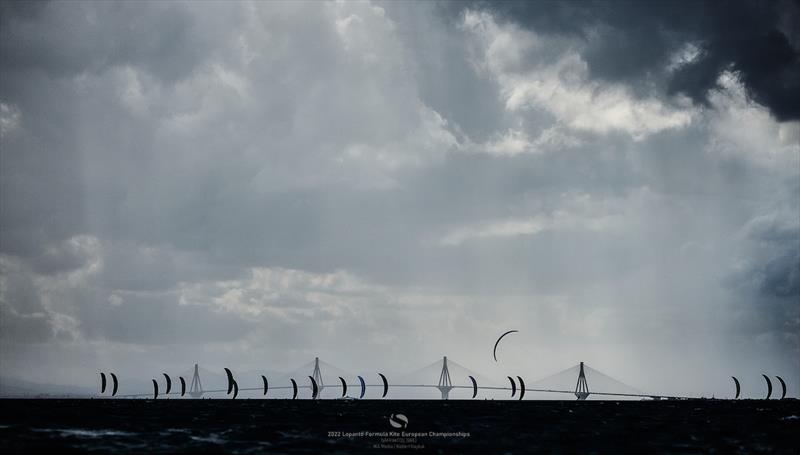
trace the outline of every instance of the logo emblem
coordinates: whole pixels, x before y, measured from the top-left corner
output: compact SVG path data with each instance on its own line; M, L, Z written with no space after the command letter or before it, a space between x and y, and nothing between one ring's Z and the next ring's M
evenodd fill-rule
M392 414L389 418L389 422L392 427L396 428L400 428L404 429L407 428L409 420L404 414Z

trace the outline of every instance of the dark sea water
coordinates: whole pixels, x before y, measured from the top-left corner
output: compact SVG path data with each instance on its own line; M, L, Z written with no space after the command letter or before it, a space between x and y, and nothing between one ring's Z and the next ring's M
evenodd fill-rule
M417 401L369 400L351 401L329 400L115 400L0 400L0 449L5 453L121 452L126 453L375 453L526 453L530 452L569 453L800 453L800 400L781 400L621 402L609 401Z

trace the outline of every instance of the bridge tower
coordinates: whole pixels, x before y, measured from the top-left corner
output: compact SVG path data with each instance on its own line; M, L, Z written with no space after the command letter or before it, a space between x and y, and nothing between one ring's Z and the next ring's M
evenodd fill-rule
M449 372L447 361L447 357L445 355L443 358L443 364L437 388L438 388L442 395L442 399L445 400L449 399L449 393L453 388L452 382L450 377Z
M194 364L194 373L190 387L189 394L194 398L201 398L204 392L200 378L198 364Z
M580 369L575 391L575 395L578 400L585 400L590 394L584 371L584 363L580 361Z
M318 391L317 398L321 395L324 385L319 365L319 358L315 356L315 364L314 369L312 375L318 386Z

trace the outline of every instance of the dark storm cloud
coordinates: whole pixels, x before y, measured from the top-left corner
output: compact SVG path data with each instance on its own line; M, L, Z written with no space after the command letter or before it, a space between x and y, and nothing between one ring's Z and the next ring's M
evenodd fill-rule
M36 343L49 342L53 340L53 333L52 322L46 313L21 314L7 311L0 307L0 327L2 330L0 337L5 342L11 341L23 343Z
M791 299L796 303L800 298L800 246L789 250L784 254L770 261L764 266L763 271L764 278L760 286L760 290L763 294L780 298L786 298ZM796 234L800 237L800 231Z
M768 217L761 217L748 224L747 235L758 243L764 250L754 265L746 272L751 278L743 282L750 284L754 290L769 299L780 299L795 304L800 300L800 220L790 214L785 214L781 216L775 215Z
M209 46L209 38L182 8L171 2L155 4L143 9L134 2L104 2L93 4L50 2L13 2L3 2L0 8L0 54L6 69L36 69L55 76L68 76L87 71L101 71L107 67L122 64L140 65L166 81L170 82L188 75L205 56L204 52Z
M42 313L46 310L42 304L40 296L34 284L32 275L6 262L1 262L0 268L3 278L4 291L8 293L8 296L2 303L14 312L25 315L29 315L38 313Z
M239 278L242 272L238 264L231 266L210 263L205 255L190 251L177 250L170 245L138 245L120 241L106 246L101 251L101 258L103 265L102 275L97 278L104 288L128 291L148 291L155 292L172 290L179 282L195 282L209 280L226 280Z
M69 105L76 100L68 94L56 87L40 85L37 93L21 80L25 79L35 85L41 78L30 74L18 79L5 73L0 80L0 96L5 101L13 101L31 111L29 122L37 129L37 135L19 135L3 138L2 156L3 160L0 170L0 205L2 209L3 229L0 235L0 250L26 256L42 254L43 247L52 240L57 242L84 231L84 203L80 196L82 186L78 164L72 153L75 140L73 129L58 127L70 123ZM62 102L50 107L49 100L54 97Z
M46 275L52 275L62 273L67 273L85 266L92 258L91 252L87 245L81 245L79 238L74 241L64 242L60 245L52 245L45 251L32 259L32 268L36 273Z
M81 322L80 330L87 339L100 340L147 345L160 345L178 343L207 342L215 343L239 340L242 335L253 328L255 322L247 321L235 314L214 311L208 307L179 304L176 293L122 293L123 304L110 306L97 296L89 296L78 305L77 317Z
M495 82L476 73L470 65L467 50L464 46L465 32L458 30L457 23L443 29L437 19L441 12L438 4L421 2L411 7L405 2L391 2L380 3L395 21L404 25L398 29L398 36L404 43L408 52L412 53L413 71L419 85L420 98L450 121L467 131L474 140L486 140L489 136L509 123L509 119L502 102L496 95L497 88Z
M22 342L45 342L51 340L54 334L52 316L48 313L34 282L32 274L11 264L6 261L0 260L0 287L2 291L0 298L0 339L7 340L18 340Z
M600 2L472 2L469 7L489 10L505 19L533 29L540 33L580 37L586 41L585 58L594 77L646 87L655 82L665 86L669 93L685 93L696 101L707 103L709 90L717 87L717 80L722 71L731 70L737 72L752 98L769 108L778 120L800 119L800 35L797 31L800 20L800 9L795 2L783 1L769 2L741 0L732 2L701 1L684 3L624 1ZM664 74L670 57L688 43L694 44L701 50L696 59L678 68L674 74ZM461 10L465 5L447 4L444 10Z

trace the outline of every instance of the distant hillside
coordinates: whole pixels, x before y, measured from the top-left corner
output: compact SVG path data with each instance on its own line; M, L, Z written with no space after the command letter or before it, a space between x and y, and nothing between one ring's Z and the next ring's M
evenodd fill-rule
M85 387L38 383L0 376L0 397L6 398L87 398L94 394L90 388Z

